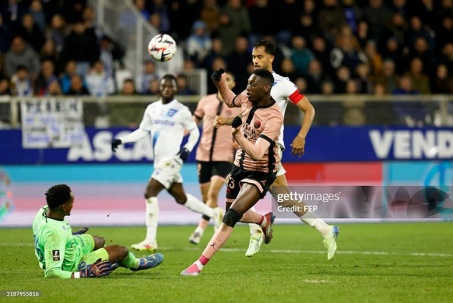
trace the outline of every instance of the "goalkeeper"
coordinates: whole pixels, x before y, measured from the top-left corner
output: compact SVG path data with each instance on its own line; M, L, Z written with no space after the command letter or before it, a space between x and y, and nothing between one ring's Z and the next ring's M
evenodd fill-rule
M89 229L87 227L73 234L71 227L64 217L70 215L74 201L74 195L70 187L64 184L52 186L45 194L47 205L40 208L34 219L33 226L35 253L41 267L44 271L45 277L57 277L65 279L72 278L90 278L106 276L110 274L112 270L118 266L128 268L135 271L157 267L164 259L163 254L155 254L140 258L136 258L125 246L113 245L104 246L105 239L84 233Z

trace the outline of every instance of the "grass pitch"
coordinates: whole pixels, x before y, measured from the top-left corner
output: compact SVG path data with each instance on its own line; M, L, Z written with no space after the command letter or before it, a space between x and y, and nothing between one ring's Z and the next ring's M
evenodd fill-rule
M244 256L248 243L248 227L242 224L237 225L232 236L221 251L210 262L198 277L181 277L180 272L198 258L212 234L212 226L208 229L201 243L197 246L190 244L187 240L194 227L190 226L159 226L158 242L165 259L162 265L154 269L135 273L122 268L115 271L108 277L97 279L80 279L74 280L44 279L34 254L31 229L0 229L0 241L1 251L0 268L1 302L189 302L452 302L453 292L453 223L421 223L341 224L337 254L334 260L328 262L320 235L314 230L302 224L294 225L274 225L274 238L269 245L263 245L261 252L250 259ZM144 227L92 227L88 233L105 236L106 244L113 243L128 245L141 241L145 231ZM32 291L41 291L41 296L36 298L5 298L6 291Z

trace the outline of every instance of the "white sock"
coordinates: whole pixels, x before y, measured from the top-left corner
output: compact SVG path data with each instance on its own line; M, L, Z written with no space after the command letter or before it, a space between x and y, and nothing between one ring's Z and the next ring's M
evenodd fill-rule
M193 263L196 264L196 265L200 271L201 270L203 269L203 264L198 260Z
M158 221L159 211L158 201L157 197L152 197L147 199L146 200L146 223L147 231L145 241L150 244L154 244L156 242L157 232Z
M204 229L198 226L195 231L195 233L199 233L201 237L202 234L203 236L204 230Z
M322 235L324 237L330 233L331 227L327 224L321 219L310 213L306 213L304 216L300 217L300 220L312 227L313 227L319 231Z
M208 206L202 202L192 195L188 194L186 194L187 197L187 201L182 205L189 209L193 211L210 217L210 218L214 218L215 216L214 209Z
M261 234L262 232L262 228L257 224L253 223L249 223L250 233L252 235L257 234ZM256 212L256 211L254 207L253 205L253 207L249 209L255 212Z

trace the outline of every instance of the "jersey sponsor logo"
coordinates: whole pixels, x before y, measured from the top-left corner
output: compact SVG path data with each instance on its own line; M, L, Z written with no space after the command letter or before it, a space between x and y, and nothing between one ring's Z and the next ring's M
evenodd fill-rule
M52 257L53 261L60 261L60 250L52 250Z
M169 109L166 114L167 117L173 117L178 111L178 109Z

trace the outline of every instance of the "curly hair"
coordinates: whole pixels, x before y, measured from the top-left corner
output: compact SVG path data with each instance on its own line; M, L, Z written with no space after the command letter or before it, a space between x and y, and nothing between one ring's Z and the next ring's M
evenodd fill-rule
M51 209L56 208L71 199L71 191L70 187L65 184L58 184L60 185L55 185L48 189L46 193L45 193L47 204Z

